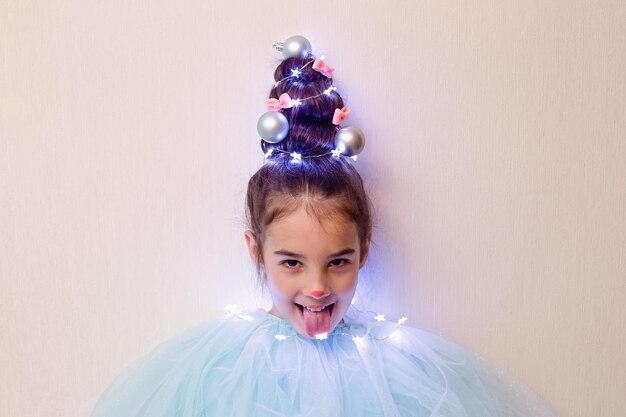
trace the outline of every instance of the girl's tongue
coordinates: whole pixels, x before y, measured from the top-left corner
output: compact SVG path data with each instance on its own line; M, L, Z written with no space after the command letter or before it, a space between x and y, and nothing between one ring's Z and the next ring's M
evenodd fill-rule
M327 333L330 331L331 305L318 312L311 311L306 308L302 308L303 319L304 321L307 334L311 337L314 337L319 334Z

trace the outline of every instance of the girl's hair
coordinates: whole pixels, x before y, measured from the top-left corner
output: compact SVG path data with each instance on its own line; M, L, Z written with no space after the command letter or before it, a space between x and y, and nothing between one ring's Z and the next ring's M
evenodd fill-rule
M326 218L353 221L357 227L361 248L369 238L372 227L371 202L365 191L363 180L348 158L326 156L306 158L308 154L316 155L326 153L335 148L336 126L331 123L335 109L344 107L342 98L335 92L303 101L301 105L282 110L289 123L289 132L286 138L277 144L269 144L261 139L261 147L264 153L273 147L290 153L274 152L267 162L249 179L246 200L246 215L248 227L254 235L258 247L256 265L260 285L266 278L261 271L262 257L266 228L274 221L288 215L303 205L307 213L319 219ZM298 77L292 77L282 81L270 91L269 98L277 98L285 92L291 97L311 97L322 93L332 85L332 80L307 65ZM284 59L276 69L274 79L278 81L292 74L291 70L299 68L315 58L292 58ZM301 162L292 163L289 155L292 151L303 154Z

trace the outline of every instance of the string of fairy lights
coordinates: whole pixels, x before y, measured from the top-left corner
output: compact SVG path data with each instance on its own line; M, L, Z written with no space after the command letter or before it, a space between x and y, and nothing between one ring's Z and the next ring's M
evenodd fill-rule
M278 43L273 46L282 53L284 58L294 57L305 58L314 58L299 67L290 69L290 74L275 82L273 87L278 87L282 82L294 78L299 78L305 68L313 63L312 69L319 72L331 80L331 85L318 94L307 97L298 97L292 98L286 93L281 94L279 98L272 98L265 100L269 111L262 114L257 123L257 130L260 136L266 143L273 145L277 144L287 137L289 130L289 123L282 110L303 105L307 101L325 95L330 97L337 89L332 83L332 75L334 68L327 66L324 61L325 55L316 58L312 53L310 42L302 36L292 36L283 43ZM356 126L347 126L339 127L339 124L346 120L351 110L347 107L336 109L333 118L333 124L337 125L335 137L335 148L326 152L315 155L306 155L296 151L287 151L274 147L267 150L264 155L264 161L268 161L272 155L279 153L288 154L291 158L290 163L300 163L303 159L316 158L331 155L335 159L346 157L356 161L358 153L363 150L365 143L365 137L362 131Z
M333 333L332 335L351 336L353 341L359 345L365 344L366 340L375 340L379 341L383 340L392 339L396 337L400 334L401 328L407 321L408 317L402 317L398 320L394 322L388 322L384 314L367 311L368 314L375 314L374 318L378 323L387 322L393 324L388 334L381 337L371 334L369 326L364 335L354 335L354 334L339 330ZM246 321L254 321L255 317L243 311L235 304L230 304L223 309L236 318ZM280 333L278 333L274 336L276 340L282 341L299 336L297 335L287 335ZM315 336L315 339L320 340L325 340L329 337L327 333L323 333ZM362 313L364 312L353 306L357 300L353 299L352 302L352 308Z

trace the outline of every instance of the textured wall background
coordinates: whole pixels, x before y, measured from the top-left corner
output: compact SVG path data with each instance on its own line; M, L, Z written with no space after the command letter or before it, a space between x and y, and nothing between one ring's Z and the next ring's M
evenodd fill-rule
M306 35L335 70L335 84L353 111L349 122L364 129L369 142L358 163L377 208L376 242L360 288L360 299L390 317L408 316L412 322L440 332L503 366L549 400L564 417L626 416L626 312L622 304L626 294L626 7L624 1L529 1L313 2L182 2L0 1L0 414L5 417L85 416L114 376L161 341L193 325L221 314L224 304L268 303L255 293L253 272L244 247L243 201L247 179L263 163L255 127L280 57L270 46L294 34Z

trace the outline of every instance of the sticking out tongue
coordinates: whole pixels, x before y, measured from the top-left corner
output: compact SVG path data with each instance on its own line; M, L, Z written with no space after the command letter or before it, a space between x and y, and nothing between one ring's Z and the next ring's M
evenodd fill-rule
M330 332L330 306L325 308L319 312L312 312L305 308L302 309L303 314L303 318L307 334L311 337L314 337L319 334L326 333Z

